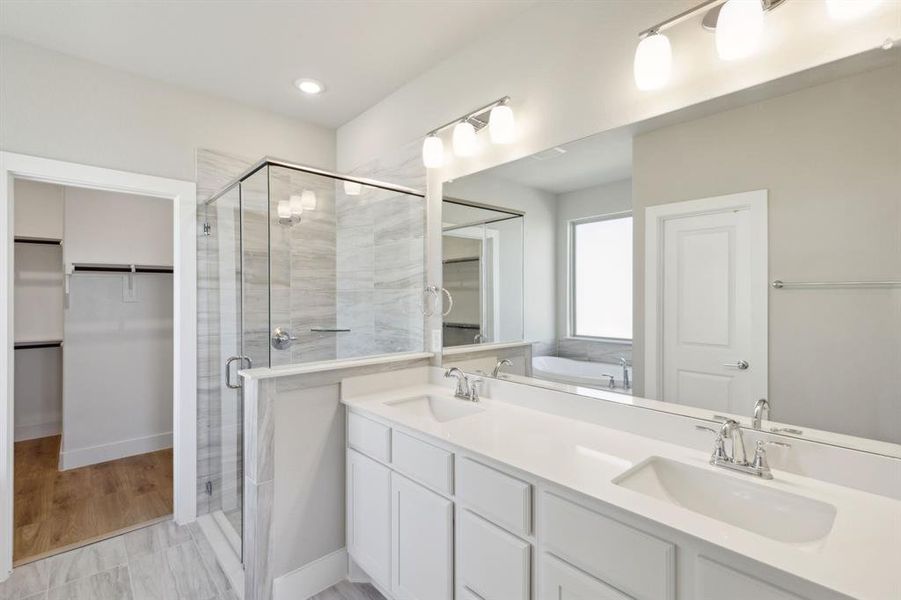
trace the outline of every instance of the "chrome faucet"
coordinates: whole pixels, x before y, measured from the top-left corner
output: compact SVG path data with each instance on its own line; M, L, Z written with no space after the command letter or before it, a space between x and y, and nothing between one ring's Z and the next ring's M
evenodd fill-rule
M473 402L479 402L480 398L480 387L483 382L482 378L469 378L463 371L456 367L452 367L445 372L445 378L456 377L455 393L454 394L456 398L466 400Z
M631 362L623 356L620 356L619 359L620 365L623 370L623 375L622 379L623 383L623 389L627 390L631 390L631 384L629 372L629 367L631 366Z
M726 468L759 477L768 480L773 478L771 470L768 464L765 449L766 445L774 445L787 448L791 445L782 442L758 440L752 462L748 462L741 426L738 422L732 419L727 419L718 430L707 426L697 425L696 429L708 431L715 434L714 450L709 461L711 465ZM725 439L731 440L732 448L732 457L726 452Z
M770 410L768 400L761 398L755 404L753 415L752 425L754 429L759 430L761 429L763 420L769 420L769 414Z
M611 389L615 389L615 378L613 375L607 374L600 374L601 377L604 377L609 378L608 383L608 388Z
M494 368L492 373L492 377L496 378L499 376L501 369L505 366L512 366L513 364L511 360L505 358L497 362Z

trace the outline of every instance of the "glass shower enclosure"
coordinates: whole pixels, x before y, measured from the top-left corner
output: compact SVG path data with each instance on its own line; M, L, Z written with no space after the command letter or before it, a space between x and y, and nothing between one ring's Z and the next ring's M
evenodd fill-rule
M314 169L265 158L204 203L200 216L202 224L198 247L199 377L198 404L198 514L211 513L240 558L243 544L243 390L239 370L410 351L424 349L423 289L425 285L425 203L421 192L398 186L337 175Z

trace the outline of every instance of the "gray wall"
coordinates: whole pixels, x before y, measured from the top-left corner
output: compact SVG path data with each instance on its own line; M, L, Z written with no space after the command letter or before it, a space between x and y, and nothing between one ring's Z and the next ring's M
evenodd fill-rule
M0 37L0 146L4 150L99 166L193 181L195 177L195 150L202 147L258 158L268 154L327 169L334 168L336 148L335 131L230 101L202 94L47 50L5 37Z
M769 279L812 281L901 279L901 77L901 65L856 75L719 114L646 133L635 138L633 176L635 231L635 332L636 394L643 387L644 241L644 209L648 206L758 189L769 190ZM901 401L901 322L897 290L791 290L769 290L769 393L775 420L900 443Z

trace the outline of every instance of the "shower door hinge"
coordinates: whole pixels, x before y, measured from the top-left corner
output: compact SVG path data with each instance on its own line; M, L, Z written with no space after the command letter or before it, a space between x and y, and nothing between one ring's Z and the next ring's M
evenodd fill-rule
M202 224L202 231L204 236L210 236L212 232L212 227L210 223L206 222Z
M207 495L211 496L213 493L213 485L212 481L207 481L205 485L205 487Z

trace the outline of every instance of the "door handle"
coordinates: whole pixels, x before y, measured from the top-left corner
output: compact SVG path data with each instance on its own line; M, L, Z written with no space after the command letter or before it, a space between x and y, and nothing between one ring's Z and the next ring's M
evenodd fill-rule
M242 381L234 385L231 382L232 379L231 374L231 365L236 361L246 361L248 364L248 368L252 368L253 362L251 358L246 356L232 356L227 359L225 363L225 382L227 387L231 389L241 389L243 386Z
M750 367L748 361L744 360L739 360L733 363L726 363L722 365L725 367L732 368L736 368L740 370L746 370Z

